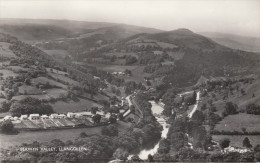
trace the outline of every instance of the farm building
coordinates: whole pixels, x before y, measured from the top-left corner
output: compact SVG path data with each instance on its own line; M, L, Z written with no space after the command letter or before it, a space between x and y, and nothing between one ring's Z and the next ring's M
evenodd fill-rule
M40 118L39 114L30 114L29 119L32 120L38 120Z

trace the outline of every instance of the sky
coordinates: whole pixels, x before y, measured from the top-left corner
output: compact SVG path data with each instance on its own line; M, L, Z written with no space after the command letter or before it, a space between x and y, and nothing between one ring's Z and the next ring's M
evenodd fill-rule
M121 23L142 26L155 28L165 30L172 30L180 28L187 28L195 32L216 32L250 36L260 37L260 0L148 0L81 0L4 0L0 0L0 18L22 18L45 19L62 19L88 21L103 22Z

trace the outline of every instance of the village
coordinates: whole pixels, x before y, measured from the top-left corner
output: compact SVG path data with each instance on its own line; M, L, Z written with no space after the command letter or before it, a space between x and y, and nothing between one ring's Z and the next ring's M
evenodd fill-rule
M42 115L34 113L32 114L26 114L19 116L21 117L15 116L7 115L3 118L0 119L0 121L7 121L7 120L11 121L14 126L15 129L22 130L31 130L52 129L74 128L76 127L91 127L107 125L111 124L110 120L113 116L115 120L119 120L118 116L121 114L123 118L124 118L130 114L130 110L129 107L119 109L119 113L115 113L105 112L103 107L100 108L96 107L96 108L84 111L77 112L57 113L53 113L49 115L44 114ZM115 106L127 105L131 106L132 104L130 99L129 97L127 98L122 98L120 105L116 104Z

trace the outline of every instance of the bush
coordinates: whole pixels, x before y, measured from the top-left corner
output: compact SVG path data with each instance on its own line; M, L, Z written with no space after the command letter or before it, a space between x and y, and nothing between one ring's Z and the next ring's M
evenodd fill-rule
M219 145L221 149L227 148L229 146L230 142L230 140L226 138L225 138L221 140L220 139Z
M260 106L255 104L250 104L246 106L246 112L247 114L251 114L260 115Z

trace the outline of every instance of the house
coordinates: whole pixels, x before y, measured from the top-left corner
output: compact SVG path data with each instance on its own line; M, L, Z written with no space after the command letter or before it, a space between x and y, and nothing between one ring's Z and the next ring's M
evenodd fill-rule
M97 111L96 114L98 114L102 116L103 117L105 115L103 111Z
M77 114L77 113L68 112L67 115L68 118L76 118Z
M58 115L59 120L60 119L62 119L66 118L66 115L65 114L62 114Z
M232 152L245 153L250 151L250 149L237 147L230 146L226 148L222 151L225 153Z
M16 121L20 118L17 117L14 117L13 120Z
M91 112L80 112L82 113L78 113L78 118L79 116L84 117L91 118L93 115Z
M30 114L29 119L32 120L38 120L40 118L39 114Z
M42 115L41 118L42 119L48 119L50 118L46 115Z
M50 118L54 119L58 118L58 114L54 113L55 114L51 114L50 117Z
M6 116L5 116L3 120L13 120L13 117L8 115Z
M28 118L28 116L26 115L21 115L20 118L20 120L27 120Z

